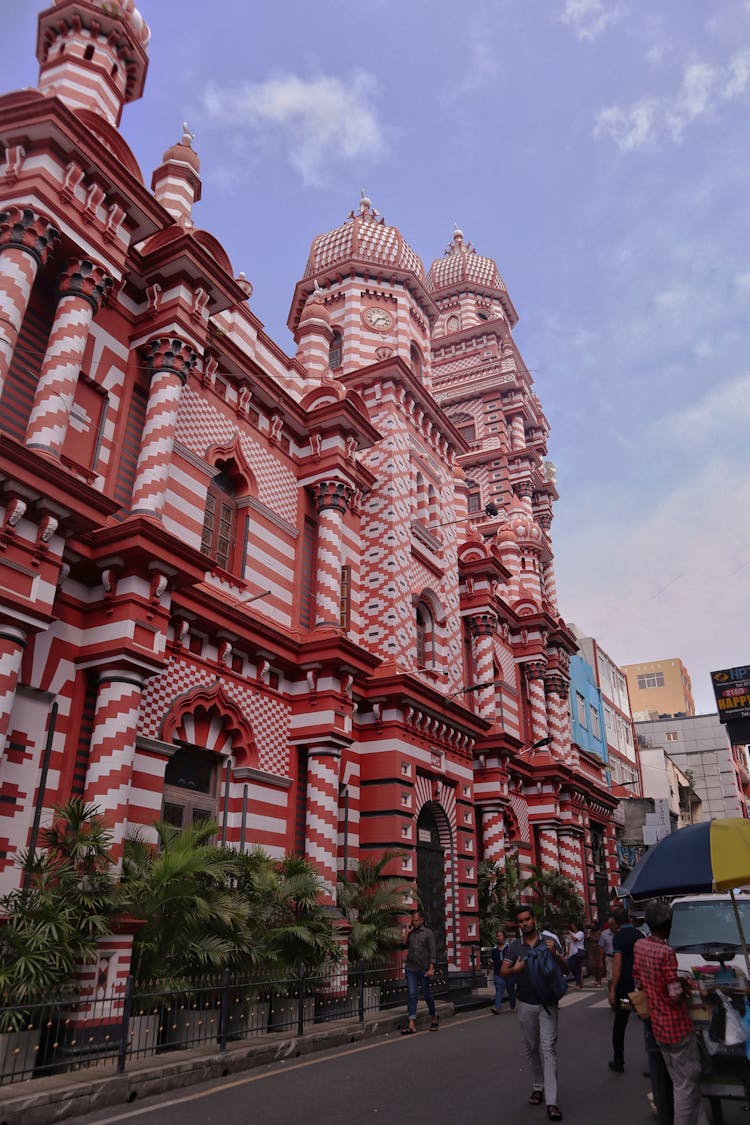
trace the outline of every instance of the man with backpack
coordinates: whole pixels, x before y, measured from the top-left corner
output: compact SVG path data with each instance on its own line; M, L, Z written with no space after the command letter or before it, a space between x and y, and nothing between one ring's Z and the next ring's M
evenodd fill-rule
M558 1003L566 988L565 976L567 965L559 945L552 936L544 937L539 933L533 913L528 906L520 905L515 915L522 936L508 945L501 968L502 977L515 980L519 1020L532 1073L532 1091L528 1100L530 1105L539 1105L546 1101L548 1119L554 1121L562 1121L562 1114L557 1104L557 1055Z

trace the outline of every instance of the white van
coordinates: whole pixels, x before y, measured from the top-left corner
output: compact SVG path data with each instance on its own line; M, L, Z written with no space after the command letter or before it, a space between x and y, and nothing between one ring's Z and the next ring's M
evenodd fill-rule
M695 966L704 966L708 963L716 964L715 959L708 962L702 956L703 947L729 946L735 953L725 964L737 968L747 975L736 919L729 894L719 893L683 896L674 899L671 904L673 913L669 943L677 954L678 966L681 971L690 971ZM737 892L735 896L742 924L746 942L750 942L750 894Z

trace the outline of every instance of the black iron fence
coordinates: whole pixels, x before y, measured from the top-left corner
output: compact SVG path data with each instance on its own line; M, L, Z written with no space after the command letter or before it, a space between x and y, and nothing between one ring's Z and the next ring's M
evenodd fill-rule
M275 1033L301 1035L315 1025L348 1018L363 1022L368 1015L406 1005L405 979L392 968L375 968L341 962L313 975L301 970L293 979L237 978L226 971L221 978L139 984L130 977L120 991L74 995L17 1006L0 1006L0 1085L88 1067L110 1068L112 1072L124 1073L129 1061L183 1049L214 1046L221 1052L229 1044ZM447 964L437 965L432 993L440 998L448 993Z

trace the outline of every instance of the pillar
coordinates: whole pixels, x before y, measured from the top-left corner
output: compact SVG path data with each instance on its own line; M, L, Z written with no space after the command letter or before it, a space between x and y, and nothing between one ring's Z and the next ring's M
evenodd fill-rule
M339 776L340 770L340 750L337 746L323 745L308 748L307 768L305 856L318 871L323 881L322 901L326 905L334 906L336 902Z
M312 488L318 512L318 533L316 575L316 601L315 626L340 626L341 573L343 540L343 517L352 495L352 487L339 480L327 480L316 483Z
M511 439L511 447L512 451L523 450L526 446L524 419L522 414L514 414L510 421Z
M484 803L480 806L483 858L487 863L496 864L503 864L505 860L505 829L503 807L500 803Z
M97 805L113 836L112 857L118 865L121 861L129 816L130 792L135 754L138 719L144 675L136 669L122 668L110 668L100 674L84 793L85 802Z
M532 742L536 742L543 738L547 737L549 733L544 685L544 677L546 665L543 661L535 660L527 662L523 665L527 683L532 733Z
M174 441L176 423L182 389L198 358L192 347L183 340L173 337L155 337L148 343L146 362L151 375L151 381L131 507L131 514L147 514L160 519L165 500L166 488Z
M59 458L64 444L91 323L112 285L112 280L101 266L84 259L69 261L59 281L59 300L28 423L25 442L27 446L46 450Z
M560 859L556 829L552 827L539 828L537 835L539 851L537 861L542 870L546 872L560 872Z
M553 672L545 675L544 684L547 703L548 723L549 732L553 738L552 749L555 755L564 760L568 759L570 755L570 731L568 717L568 685L563 676L558 673Z
M497 623L497 617L491 613L474 614L468 619L471 632L472 654L477 684L491 684L494 678L493 637ZM495 687L485 687L476 692L479 712L482 718L495 721Z
M0 754L4 751L23 654L28 635L21 629L11 624L0 624Z
M38 269L44 265L59 240L59 232L48 220L31 209L14 206L0 212L0 395L2 395L10 364Z

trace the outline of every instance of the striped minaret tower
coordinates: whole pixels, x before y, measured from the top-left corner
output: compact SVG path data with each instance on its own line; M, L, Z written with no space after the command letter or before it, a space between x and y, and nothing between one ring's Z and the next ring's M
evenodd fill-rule
M152 189L156 198L180 225L188 227L193 226L192 215L193 204L201 199L200 159L192 148L193 135L185 122L180 141L168 149L163 155L163 163L153 172Z
M59 240L59 232L48 219L31 208L12 206L0 212L0 394L1 396L23 319L38 270L45 264Z
M29 447L42 449L59 458L66 437L73 401L91 324L112 284L112 280L102 267L86 259L70 261L59 280L59 300L26 432L26 443Z
M341 575L343 534L343 518L353 492L351 485L339 480L325 480L316 483L312 487L318 513L318 534L316 580L316 603L315 626L340 626Z
M503 807L500 802L481 803L481 824L483 855L485 861L492 864L505 862L505 829Z
M14 625L4 623L0 625L0 756L4 751L24 649L27 641L27 635L23 630Z
M491 613L472 614L468 622L471 633L472 653L477 684L491 684L493 677L493 638L497 625L497 616ZM484 718L494 721L496 689L488 686L477 691L479 713Z
M97 805L113 835L112 856L117 864L121 861L128 822L131 782L135 752L138 719L144 675L134 668L110 668L101 673L99 679L93 731L91 737L84 793L85 801Z
M322 901L327 905L336 905L339 781L341 752L339 747L331 744L311 746L308 750L307 767L306 814L305 835L305 856L317 869L323 881Z
M192 347L181 339L173 337L155 337L147 345L147 365L152 375L131 506L131 514L147 514L160 519L165 497L165 493L173 447L181 390L198 358Z
M330 350L333 334L330 315L323 302L322 290L316 284L315 291L302 312L295 335L298 346L296 357L310 376L325 378L330 372Z
M546 662L539 660L532 660L522 664L526 678L532 728L533 742L537 741L549 735L544 687L544 678L546 667Z

